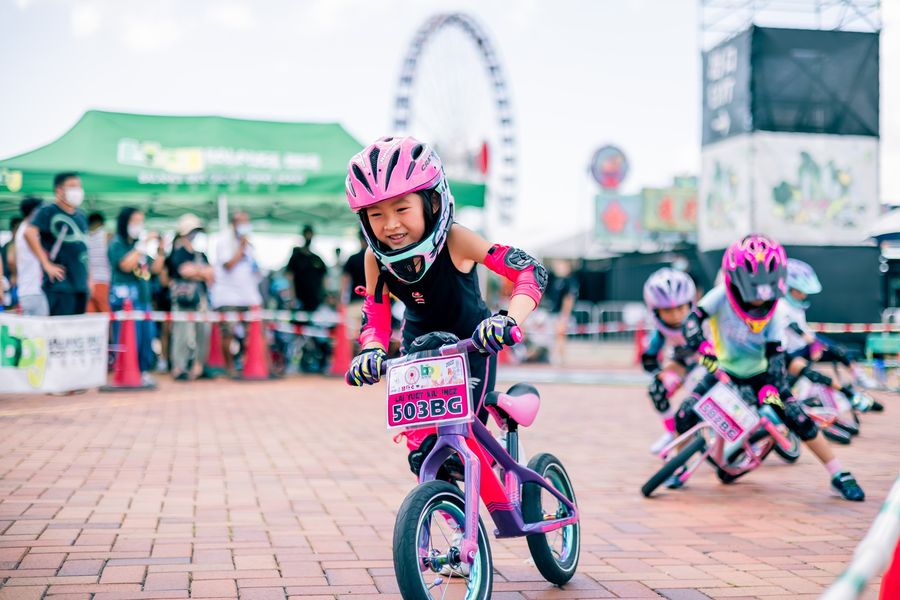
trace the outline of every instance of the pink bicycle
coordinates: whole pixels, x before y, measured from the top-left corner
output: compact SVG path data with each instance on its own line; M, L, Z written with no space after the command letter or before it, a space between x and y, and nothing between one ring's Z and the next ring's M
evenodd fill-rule
M479 513L480 496L496 525L494 533L497 538L525 536L536 567L547 580L559 586L573 577L580 556L580 523L573 486L561 461L547 452L534 456L525 467L519 464L519 428L532 425L541 402L537 390L529 384L515 384L506 393L490 392L483 403L505 435L505 448L474 415L469 389L467 354L476 350L472 339L463 341L385 361L388 401L387 419L389 428L437 426L437 442L421 467L418 486L409 493L397 513L393 541L394 569L403 599L451 598L486 600L491 597L493 581L492 557L488 537ZM455 453L464 465L463 491L451 482L436 479L440 466ZM521 340L521 332L516 328L508 335L516 342Z
M674 476L682 483L686 482L704 461L708 459L715 467L718 478L724 483L731 483L761 465L763 461L776 446L786 452L792 452L797 443L770 405L758 402L752 389L737 387L724 372L718 370L715 374L719 381L694 405L694 410L702 419L697 425L679 436L663 449L660 455L666 462L640 489L647 498L661 485ZM835 415L829 413L820 414L810 411L810 416L819 424L828 425Z

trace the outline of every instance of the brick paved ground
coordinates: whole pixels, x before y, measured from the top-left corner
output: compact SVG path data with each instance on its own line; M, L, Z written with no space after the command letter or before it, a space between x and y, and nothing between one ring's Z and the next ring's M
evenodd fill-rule
M334 380L311 378L263 383L201 383L178 386L165 382L159 392L58 397L0 397L0 599L107 600L135 598L238 598L250 600L398 597L391 566L391 538L394 513L412 484L404 454L384 429L380 389L353 390ZM638 489L657 465L646 449L658 432L647 401L638 387L543 385L544 407L537 423L522 439L527 452L550 450L564 460L574 481L583 513L583 548L579 573L564 590L549 587L529 563L525 540L492 541L497 572L494 597L498 600L572 598L755 598L812 599L839 573L876 513L900 464L896 430L900 424L900 404L887 397L888 413L864 416L863 437L840 453L866 487L870 501L853 505L828 496L824 471L806 454L794 467L770 459L765 468L730 488L719 484L710 470L697 475L687 489L644 500Z

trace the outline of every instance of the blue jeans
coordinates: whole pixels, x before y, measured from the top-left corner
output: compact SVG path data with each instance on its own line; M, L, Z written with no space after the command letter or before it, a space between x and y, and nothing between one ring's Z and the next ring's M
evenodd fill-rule
M152 348L152 341L156 334L156 324L149 320L134 320L138 355L138 364L141 372L150 372L155 367L157 358ZM146 311L151 309L149 302L140 300L139 289L135 286L118 284L110 287L110 307L112 311L122 311L125 299L131 299L134 311ZM119 344L120 323L115 320L112 324L112 339L114 344Z

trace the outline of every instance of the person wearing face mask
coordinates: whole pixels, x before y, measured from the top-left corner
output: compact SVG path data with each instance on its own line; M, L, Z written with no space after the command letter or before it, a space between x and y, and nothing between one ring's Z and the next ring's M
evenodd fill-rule
M263 304L259 286L262 276L255 255L255 250L249 238L252 228L248 214L242 211L238 211L232 214L231 222L232 226L230 234L225 236L217 246L217 258L215 282L211 291L212 304L215 310L244 312L255 306ZM234 323L222 322L220 326L222 334L222 348L227 372L232 376L236 376L233 356L229 350L234 336Z
M173 312L204 311L208 308L208 286L214 282L214 272L201 248L205 246L204 223L195 215L187 213L179 217L176 227L176 237L173 241L172 251L165 264L169 276L172 307ZM175 320L172 324L170 351L173 378L177 381L186 381L195 379L201 375L208 352L210 325L204 322L191 322Z
M44 273L43 288L47 298L50 315L70 315L83 314L86 308L89 291L87 236L88 226L87 219L80 207L84 198L84 192L79 174L72 172L63 172L54 177L55 203L43 206L34 216L25 233L28 245L37 257Z
M146 311L151 309L151 299L150 282L151 274L159 274L163 269L164 255L159 243L159 235L155 232L146 232L143 213L134 207L123 207L117 218L116 234L109 246L107 253L111 271L109 298L109 304L112 311L122 310L126 300L131 300L134 310ZM149 373L157 361L152 348L152 341L155 335L155 322L148 320L137 320L135 324L138 352L138 362L145 385L155 385ZM118 339L118 323L114 322L112 336L115 344Z

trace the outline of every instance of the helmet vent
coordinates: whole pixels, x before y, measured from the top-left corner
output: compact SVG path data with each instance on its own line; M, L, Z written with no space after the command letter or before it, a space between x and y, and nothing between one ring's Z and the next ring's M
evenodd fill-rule
M385 184L385 190L389 187L392 174L398 163L400 154L400 150L398 148L393 154L387 166L387 170Z
M376 183L378 182L378 175L377 162L380 152L379 147L373 147L369 155L370 164L373 176Z
M353 174L357 179L366 189L371 195L373 192L365 176L362 171L356 163L352 165Z
M408 180L412 175L415 165L415 161L411 161L409 165L406 175L406 179Z
M420 156L423 150L423 145L419 144L418 143L411 151L411 156L413 160L417 160Z

